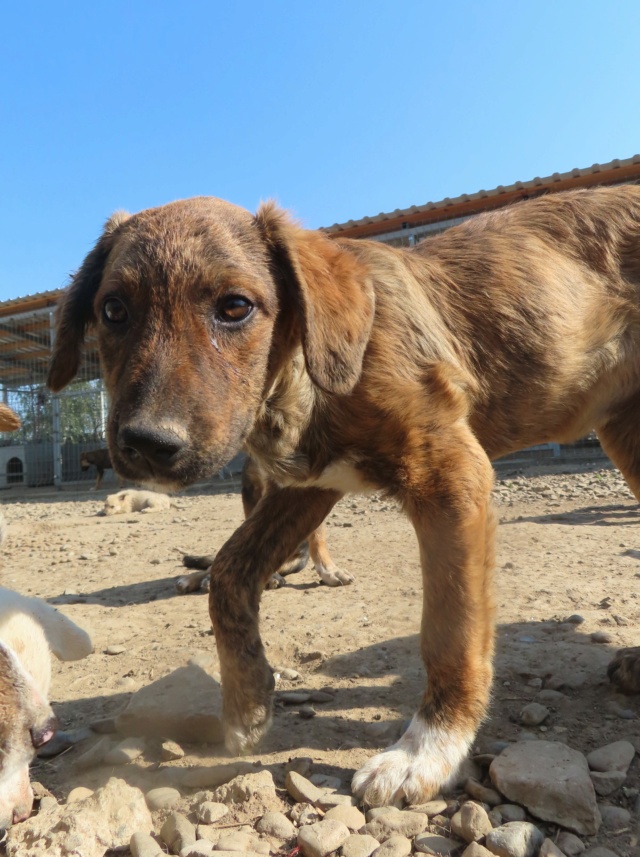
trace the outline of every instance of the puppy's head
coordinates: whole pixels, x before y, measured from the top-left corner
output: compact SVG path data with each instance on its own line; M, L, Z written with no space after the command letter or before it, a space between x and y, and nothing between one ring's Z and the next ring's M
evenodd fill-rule
M30 784L28 767L36 750L50 740L55 733L56 723L52 710L37 688L32 678L24 669L14 651L4 643L0 642L0 829L29 817L33 802L33 794Z
M125 478L175 488L216 472L233 457L250 433L261 404L279 370L301 346L312 382L329 393L346 394L357 384L373 320L373 290L367 271L355 256L320 234L299 229L272 205L263 206L256 215L214 198L195 198L130 216L115 215L76 275L58 310L56 338L48 383L57 392L76 375L86 328L96 326L103 374L112 401L108 425L109 448L115 469Z

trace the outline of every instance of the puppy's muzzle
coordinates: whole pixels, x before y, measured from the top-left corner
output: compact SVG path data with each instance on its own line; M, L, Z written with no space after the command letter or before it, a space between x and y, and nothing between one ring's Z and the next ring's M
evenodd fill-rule
M123 457L139 471L148 471L149 475L169 469L175 464L181 452L187 445L186 430L181 426L172 425L168 426L153 426L143 423L121 426L118 431L117 438L117 445Z

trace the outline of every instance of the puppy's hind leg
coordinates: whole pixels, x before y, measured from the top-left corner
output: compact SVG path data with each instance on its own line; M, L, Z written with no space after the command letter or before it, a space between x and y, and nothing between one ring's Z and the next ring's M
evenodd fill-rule
M451 436L434 442L433 447L447 452L443 456L423 455L426 466L422 473L410 474L413 489L404 504L417 532L423 573L423 610L421 632L421 652L429 679L419 708L401 739L365 764L353 777L353 789L368 805L383 806L402 798L413 804L428 800L454 777L469 748L488 705L492 674L493 612L492 585L494 522L489 504L493 476L490 463L469 431L454 444L454 427L448 429Z
M327 546L326 539L326 528L324 523L314 531L310 537L309 542L309 547L313 564L323 584L334 587L350 584L356 579L351 573L336 566L332 559Z

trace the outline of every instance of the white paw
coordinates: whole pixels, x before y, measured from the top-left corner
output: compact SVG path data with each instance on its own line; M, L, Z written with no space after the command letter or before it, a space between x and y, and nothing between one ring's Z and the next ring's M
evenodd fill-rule
M209 572L196 572L179 577L176 583L176 589L179 594L186 594L194 592L200 592L205 593L209 591L209 585L210 581Z
M402 798L412 804L425 802L438 793L455 775L473 740L474 733L464 733L459 730L447 730L425 722L419 715L415 715L409 727L400 740L386 750L370 759L353 777L352 786L354 793L370 806L382 806L389 805Z
M355 581L355 577L349 572L339 568L333 564L326 566L317 563L316 570L322 583L328 586L335 587L351 584Z

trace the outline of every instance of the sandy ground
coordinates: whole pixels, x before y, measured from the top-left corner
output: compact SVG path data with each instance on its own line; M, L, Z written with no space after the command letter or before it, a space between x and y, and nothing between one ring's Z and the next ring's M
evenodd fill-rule
M639 699L617 697L606 680L606 662L618 647L640 644L640 510L615 470L602 470L499 478L495 494L499 520L496 583L499 628L493 705L476 743L479 751L490 750L493 742L516 739L526 731L519 723L519 712L541 687L562 687L569 699L556 707L542 728L548 738L563 740L583 752L627 736L640 736ZM177 596L173 585L180 572L177 548L205 554L220 547L243 517L237 486L222 494L188 494L177 498L178 508L156 513L98 517L107 491L17 501L6 492L2 509L10 525L1 584L27 594L69 602L61 609L94 635L95 653L82 662L54 665L53 702L63 729L73 729L119 712L135 690L175 669L190 656L215 653L205 595ZM262 631L271 665L298 669L300 680L280 683L280 688L332 688L333 701L317 705L314 720L301 719L296 708L278 707L273 728L257 756L267 766L297 755L313 757L318 768L347 777L378 748L388 745L414 711L424 682L418 647L422 595L416 541L410 525L392 504L375 496L345 498L329 517L328 542L336 563L356 574L356 584L336 590L320 585L311 567L289 578L285 588L264 593L262 604ZM32 775L62 799L75 785L97 786L114 773L147 789L160 782L156 759L146 756L118 769L75 770L74 749L56 759L36 761ZM228 759L219 746L190 746L174 766L207 765ZM625 786L632 790L640 787L640 764L636 757ZM632 809L636 796L619 791L610 801ZM621 853L633 845L633 830L616 837ZM609 633L609 642L595 643L590 636L599 630ZM107 646L125 647L118 656L104 654ZM564 622L573 613L584 617L581 625Z

